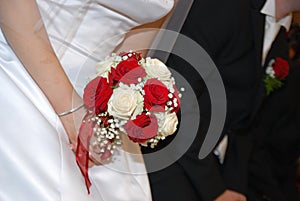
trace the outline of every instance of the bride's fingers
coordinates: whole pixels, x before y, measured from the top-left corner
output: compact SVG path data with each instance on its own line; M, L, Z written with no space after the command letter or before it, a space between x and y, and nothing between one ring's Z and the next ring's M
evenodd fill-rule
M88 165L90 167L95 166L93 165L97 165L91 160L89 160Z
M95 165L101 165L101 163L95 159L92 155L89 155L89 159L88 166L91 167ZM72 150L74 154L76 154L76 150L77 146L72 143L70 143L69 146L71 150Z
M98 161L91 153L89 156L90 161L95 165L102 165L100 161L99 163L99 159Z
M75 154L76 152L77 145L74 145L74 143L70 143L69 146L70 150L71 149Z

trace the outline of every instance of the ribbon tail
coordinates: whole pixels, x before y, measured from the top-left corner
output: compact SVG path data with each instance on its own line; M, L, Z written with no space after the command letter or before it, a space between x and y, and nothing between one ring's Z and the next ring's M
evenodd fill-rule
M89 120L92 115L87 113L84 117L80 127L78 138L78 142L76 152L76 161L85 180L86 185L88 193L89 195L90 193L90 189L91 183L89 179L88 172L89 152L90 139L92 134L93 134L93 129L95 125L94 121Z

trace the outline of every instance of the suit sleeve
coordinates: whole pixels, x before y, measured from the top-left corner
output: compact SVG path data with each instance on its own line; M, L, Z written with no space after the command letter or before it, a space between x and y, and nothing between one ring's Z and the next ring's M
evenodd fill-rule
M209 95L208 90L204 89L198 99L200 107L200 122L198 131L195 139L192 144L188 150L178 161L184 170L187 176L193 184L196 190L203 201L212 201L226 190L226 186L222 177L220 170L220 165L218 160L215 155L211 152L207 157L203 159L199 159L199 152L202 144L206 135L207 131L210 121L210 116ZM188 135L188 133L185 134Z
M194 185L203 201L212 201L220 195L226 190L226 187L218 169L218 161L212 153L208 155L205 159L199 160L197 153L188 152L179 160L179 164L181 164L189 178Z

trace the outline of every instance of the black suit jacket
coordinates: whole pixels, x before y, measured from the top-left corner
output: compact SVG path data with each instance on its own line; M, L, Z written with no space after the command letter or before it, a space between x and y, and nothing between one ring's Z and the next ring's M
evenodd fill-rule
M296 185L296 160L300 153L300 115L299 104L294 102L296 98L294 94L298 93L292 88L297 88L297 91L299 91L299 81L300 71L296 69L296 71L290 73L289 78L284 84L284 86L271 94L264 102L252 131L253 137L253 148L250 159L249 166L249 201L299 201ZM298 85L293 85L295 80L298 84ZM300 65L298 64L299 69Z
M227 98L227 105L228 109L225 127L223 133L229 134L229 144L226 159L222 167L212 152L203 160L198 160L198 154L210 121L210 102L208 92L202 80L185 61L172 54L168 61L168 66L175 69L187 78L197 95L201 114L201 121L197 136L189 150L176 162L163 170L149 174L150 182L154 201L167 200L196 200L211 201L221 194L226 189L232 189L245 194L247 190L247 165L250 147L249 138L246 129L250 124L262 100L264 92L262 80L263 70L260 66L263 31L263 18L259 13L259 9L264 3L258 0L230 0L226 1L212 0L195 0L181 32L195 41L205 49L214 61L222 77L225 87ZM160 143L156 149L162 149L175 135ZM143 147L143 153L155 151Z
M299 102L300 98L298 93L300 84L299 80L300 72L300 63L290 63L291 68L289 75L282 88L274 91L270 96L266 97L250 132L253 138L253 146L249 164L249 201L295 201L299 200L296 188L296 160L300 153L300 111ZM288 60L288 46L284 28L283 27L277 36L267 57L266 65L270 59L278 57Z

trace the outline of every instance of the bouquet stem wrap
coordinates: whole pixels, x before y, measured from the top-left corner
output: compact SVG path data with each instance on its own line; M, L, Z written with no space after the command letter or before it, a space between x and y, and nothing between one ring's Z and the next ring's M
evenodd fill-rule
M78 141L76 153L76 161L80 169L82 174L84 177L87 188L88 193L90 194L90 190L91 183L89 179L88 172L89 152L90 139L92 134L93 134L93 129L95 125L95 123L94 122L89 120L93 115L88 112L84 117L80 127L78 138Z

